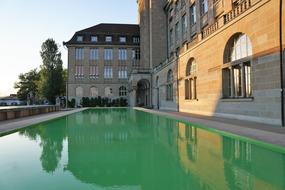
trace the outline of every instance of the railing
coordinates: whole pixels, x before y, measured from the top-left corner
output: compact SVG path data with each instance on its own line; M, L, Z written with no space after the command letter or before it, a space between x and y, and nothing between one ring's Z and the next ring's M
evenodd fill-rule
M219 22L218 21L216 22L203 30L202 33L202 37L203 39L207 37L219 29Z
M213 24L209 26L202 30L202 39L203 39L211 35L212 34L224 25L228 23L243 13L247 10L252 7L252 5L259 1L257 0L243 0L233 8L230 12L226 13L223 17L219 17L222 19L219 19ZM218 0L214 2L217 3L221 3L223 2Z
M252 6L252 0L245 0L241 2L229 12L228 13L224 15L224 24L226 24L234 19L247 10Z

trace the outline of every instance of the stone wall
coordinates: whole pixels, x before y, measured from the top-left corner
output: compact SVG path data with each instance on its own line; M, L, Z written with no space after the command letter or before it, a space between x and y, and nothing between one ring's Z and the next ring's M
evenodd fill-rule
M210 115L255 121L260 122L274 124L280 124L281 120L280 77L278 42L278 14L278 1L265 1L260 2L249 10L227 24L208 37L197 44L190 47L186 52L181 54L179 58L179 76L180 81L179 90L179 99L180 111L199 114ZM246 34L250 39L253 47L252 68L253 96L254 100L226 100L222 99L222 68L225 48L228 41L236 32ZM198 100L185 100L185 87L184 79L186 71L186 64L190 58L194 58L197 64L197 90Z

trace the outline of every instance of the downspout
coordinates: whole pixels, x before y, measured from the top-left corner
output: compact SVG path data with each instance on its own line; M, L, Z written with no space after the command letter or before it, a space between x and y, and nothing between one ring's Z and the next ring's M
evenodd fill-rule
M282 4L283 4L282 0L280 0L279 15L280 19L279 20L279 24L280 46L280 77L281 93L281 120L282 126L283 128L285 123L284 118L284 92L283 69L283 47L282 42L283 44L282 33L282 16Z
M176 62L177 66L176 65L177 73L177 85L176 83L177 87L177 111L179 112L180 107L179 104L179 55L177 55L177 64Z

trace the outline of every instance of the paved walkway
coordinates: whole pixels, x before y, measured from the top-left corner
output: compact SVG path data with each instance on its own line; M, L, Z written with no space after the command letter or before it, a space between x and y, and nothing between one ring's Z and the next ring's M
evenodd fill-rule
M272 144L280 146L285 147L285 128L283 127L263 124L252 122L237 120L229 119L214 117L204 116L192 114L177 112L172 111L150 110L145 109L141 108L134 108L141 110L151 113L174 118L180 120L189 122L195 125L203 126L215 130L222 131L237 135Z
M21 118L17 119L2 121L0 123L0 135L3 134L8 133L19 129L27 127L31 125L37 124L43 122L53 119L61 117L74 113L79 112L85 110L85 108L81 108L83 109L76 109L64 111L54 112L32 116L26 117Z

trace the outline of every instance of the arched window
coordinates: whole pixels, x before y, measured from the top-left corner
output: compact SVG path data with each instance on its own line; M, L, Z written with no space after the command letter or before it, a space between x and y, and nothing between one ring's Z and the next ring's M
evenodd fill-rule
M83 97L83 88L80 86L76 88L75 91L76 97Z
M98 92L98 88L94 87L91 87L90 90L90 96L93 97L97 97L99 93Z
M223 98L247 98L252 97L251 71L251 66L252 46L251 42L249 38L246 34L239 33L232 36L228 42L225 49L224 55L223 78Z
M110 87L105 87L105 96L108 97L112 95L112 88Z
M167 75L167 79L166 92L166 100L171 101L173 101L173 74L172 70L169 70Z
M197 82L197 77L196 75L197 69L195 60L192 57L188 62L186 68L185 86L185 99L188 100L193 100L197 99L197 90L196 86Z
M127 88L125 86L121 86L119 89L119 95L120 97L124 97L127 96Z

